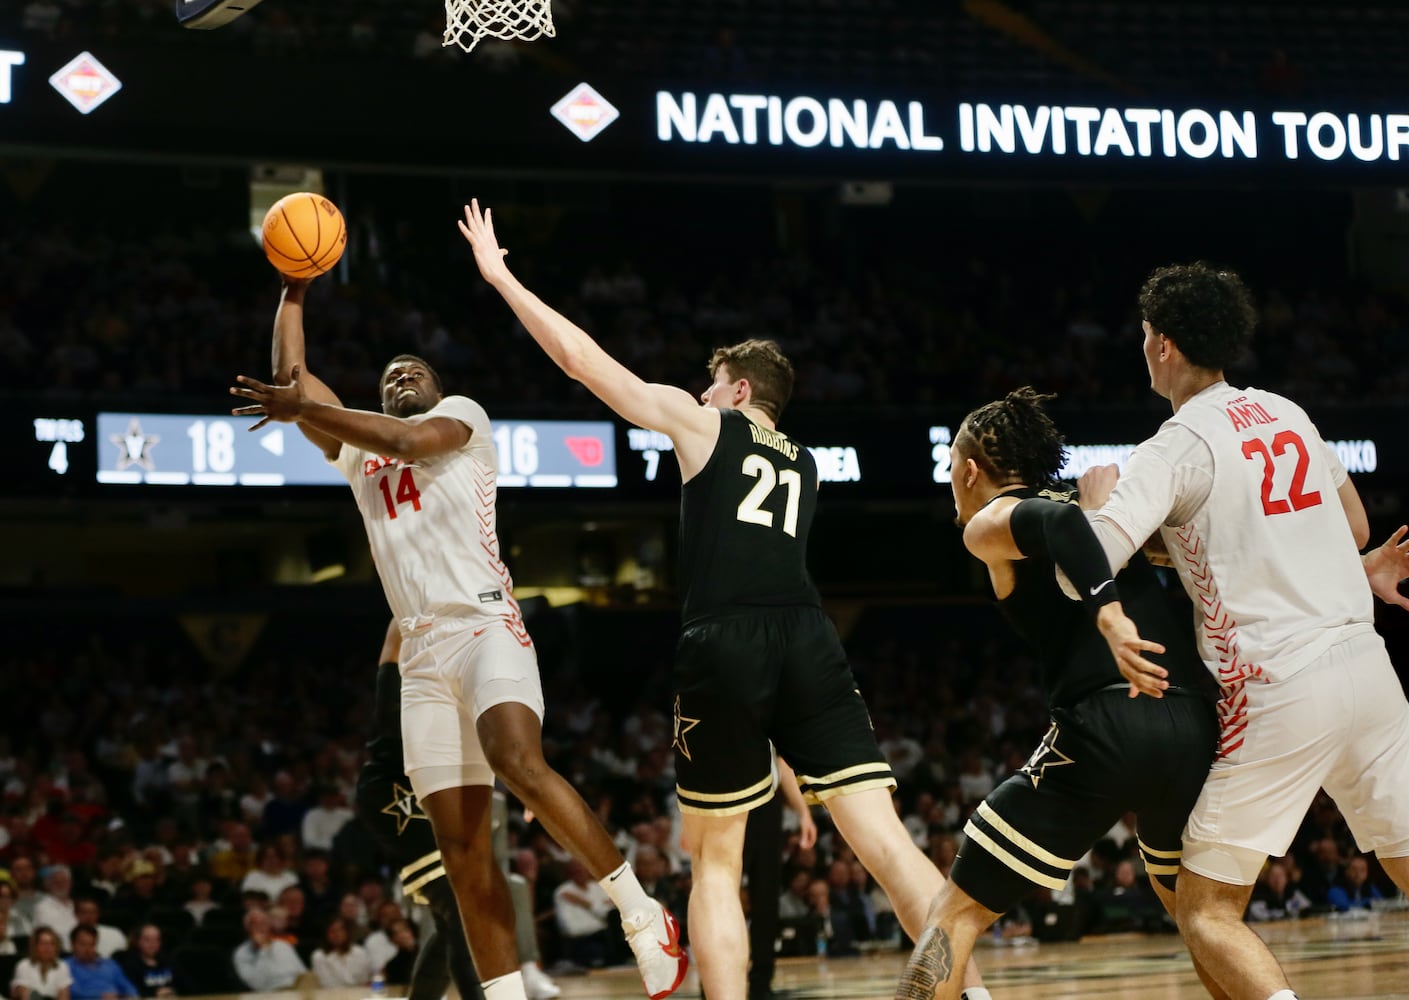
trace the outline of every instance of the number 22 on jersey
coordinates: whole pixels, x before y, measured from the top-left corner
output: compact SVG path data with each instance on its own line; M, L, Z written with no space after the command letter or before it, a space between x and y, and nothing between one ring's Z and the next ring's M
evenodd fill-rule
M377 480L390 520L398 517L397 505L411 504L413 512L421 511L420 493L417 487L410 467L401 467L394 495L390 482L394 472L389 473Z
M780 482L786 488L787 496L782 528L789 536L796 537L801 485L801 475L796 469L786 469L779 473L770 461L757 454L750 454L743 459L742 473L757 480L737 509L737 520L770 528L774 523L774 514L770 511L762 509L762 504Z
M1242 453L1246 459L1262 461L1261 500L1265 516L1289 513L1320 505L1322 501L1320 491L1304 492L1310 458L1303 440L1295 431L1285 430L1273 436L1270 449L1267 443L1257 437L1242 443ZM1283 455L1290 448L1296 452L1296 463L1286 497L1273 497L1273 479L1275 468L1275 457Z

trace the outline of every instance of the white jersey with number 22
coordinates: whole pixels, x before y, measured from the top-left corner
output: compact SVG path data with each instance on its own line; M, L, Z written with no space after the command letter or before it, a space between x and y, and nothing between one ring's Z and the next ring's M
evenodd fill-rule
M1353 630L1372 627L1373 599L1337 489L1345 482L1347 471L1300 407L1284 397L1254 388L1240 389L1219 381L1191 398L1134 455L1097 519L1109 519L1138 546L1158 528L1195 608L1196 631L1204 660L1225 686L1290 676Z

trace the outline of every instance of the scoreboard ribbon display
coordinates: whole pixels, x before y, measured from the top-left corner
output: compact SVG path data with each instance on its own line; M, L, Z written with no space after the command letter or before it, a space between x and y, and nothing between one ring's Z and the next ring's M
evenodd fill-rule
M249 434L254 419L211 414L96 411L42 403L0 405L0 432L22 442L14 484L17 494L110 496L167 487L194 496L214 487L240 490L250 487L344 487L343 477L295 427L275 422ZM588 490L605 499L677 502L679 478L671 440L665 435L611 421L510 419L493 421L500 487L546 497L564 490ZM783 428L810 447L827 500L906 501L947 498L951 476L949 448L962 413L937 413L932 416L853 416L799 413ZM1398 491L1409 485L1409 458L1396 437L1373 436L1380 428L1403 425L1403 413L1383 406L1331 412L1320 420L1321 431L1363 490ZM1163 414L1150 410L1055 415L1071 443L1062 477L1074 479L1093 465L1123 464L1138 441L1157 430Z

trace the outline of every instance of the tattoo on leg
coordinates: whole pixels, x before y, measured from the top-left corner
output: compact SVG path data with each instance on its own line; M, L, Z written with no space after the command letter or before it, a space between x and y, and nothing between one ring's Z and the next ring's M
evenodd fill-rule
M928 926L922 934L902 975L899 987L896 993L896 1000L931 1000L938 985L948 982L954 970L952 947L948 935L942 927Z

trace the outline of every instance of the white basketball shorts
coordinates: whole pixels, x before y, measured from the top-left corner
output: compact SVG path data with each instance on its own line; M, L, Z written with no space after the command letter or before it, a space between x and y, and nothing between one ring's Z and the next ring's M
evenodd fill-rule
M503 617L441 620L404 638L401 653L401 722L406 772L419 799L449 787L494 784L494 779L477 734L476 721L487 709L509 702L523 703L543 719L544 703L535 650L519 618Z
M1340 808L1362 851L1375 851L1386 857L1409 856L1409 706L1380 636L1367 626L1337 643L1290 678L1272 683L1247 683L1248 721L1244 743L1227 757L1216 760L1186 828L1183 863L1193 871L1221 881L1252 885L1265 857L1285 854L1319 788L1324 787ZM1214 845L1246 849L1237 853L1258 856L1251 874L1234 875L1209 849ZM1200 853L1209 853L1208 866L1200 865Z

